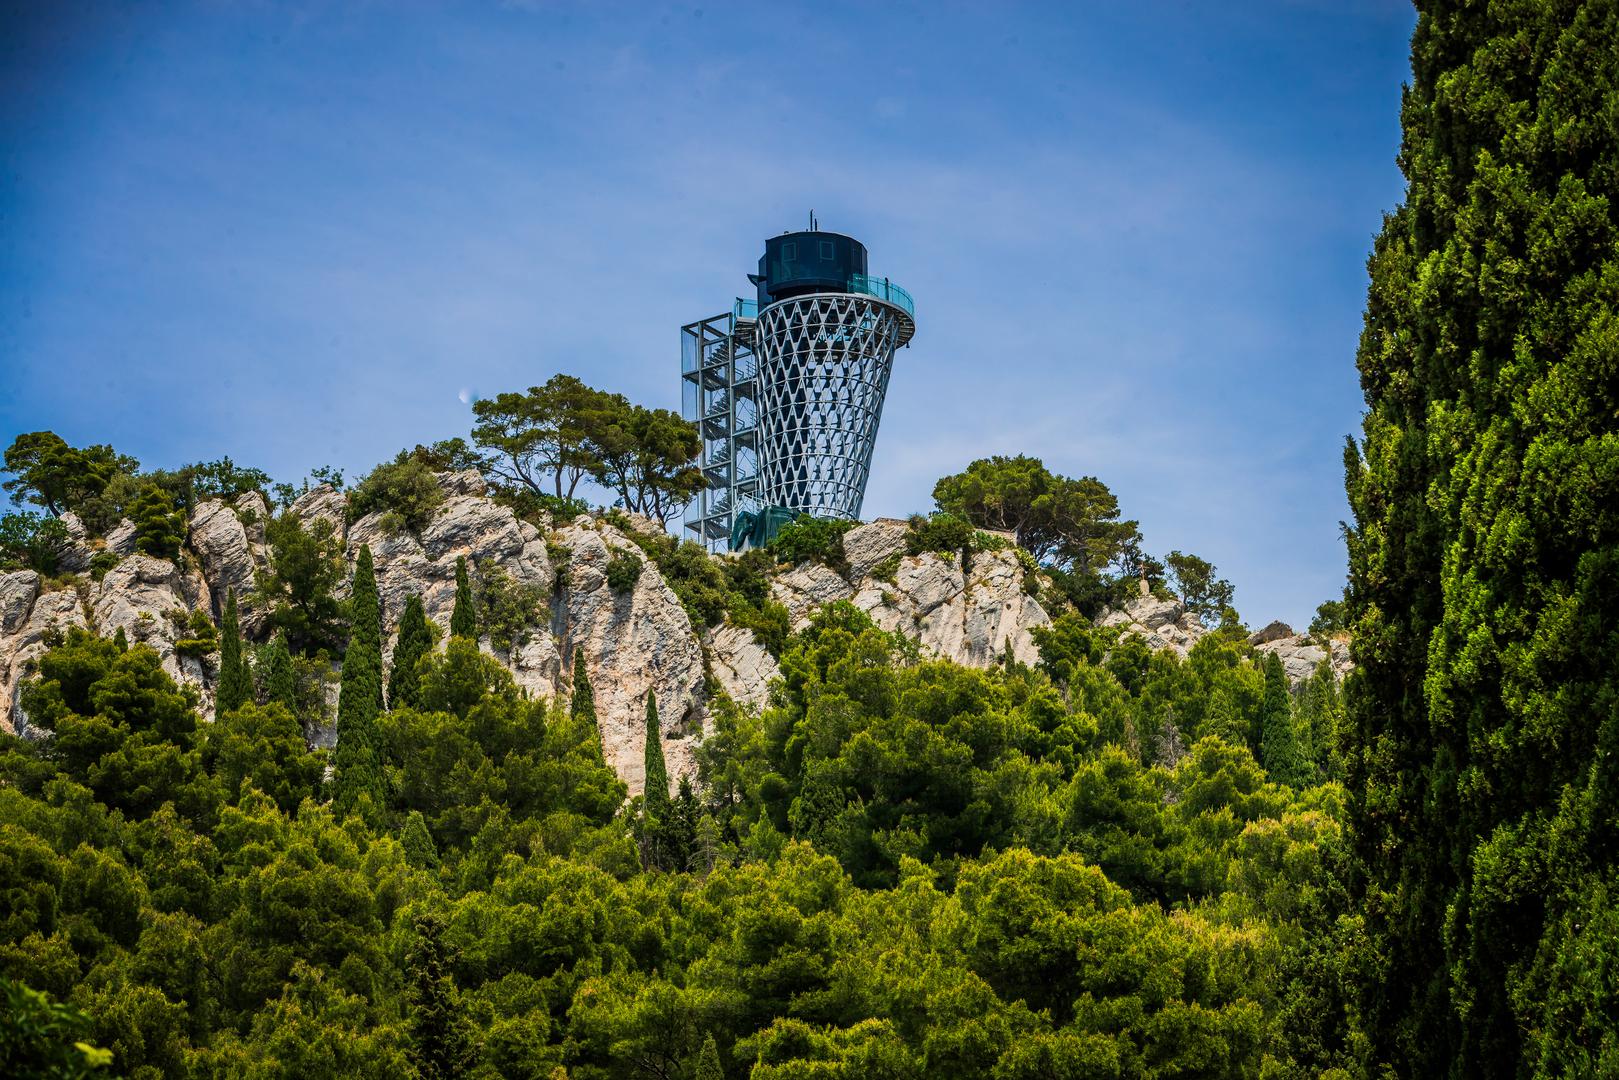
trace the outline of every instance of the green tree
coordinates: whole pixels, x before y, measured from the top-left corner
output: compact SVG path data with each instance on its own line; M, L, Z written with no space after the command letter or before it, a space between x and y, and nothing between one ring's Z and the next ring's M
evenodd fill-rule
M974 461L964 472L939 479L932 494L940 511L962 517L979 528L1014 532L1017 543L1043 563L1082 573L1097 573L1120 557L1139 534L1135 521L1121 520L1117 500L1103 482L1091 477L1072 479L1051 473L1039 459L1000 456Z
M655 693L649 690L647 697L644 754L644 805L651 814L662 816L666 814L670 800L669 789L669 780L663 747Z
M1287 678L1280 658L1273 652L1268 652L1263 663L1264 693L1261 705L1261 746L1264 766L1272 781L1297 787L1308 781L1308 750L1302 744L1295 726Z
M49 996L10 979L0 979L0 1073L18 1080L75 1080L99 1075L113 1064L113 1052L95 1047L83 1040L90 1027L88 1019L75 1007L50 1000Z
M259 574L257 588L263 608L269 613L269 625L284 632L289 648L304 656L323 650L337 651L342 642L342 605L335 594L343 575L343 551L330 522L316 519L307 528L297 516L284 512L266 526L269 569Z
M591 685L582 650L576 647L574 653L572 680L572 693L569 705L569 717L600 751L600 732L596 714L594 693Z
M1186 609L1198 615L1205 625L1217 624L1232 605L1234 589L1229 582L1216 576L1215 565L1197 556L1173 550L1164 560L1173 590L1179 595Z
M1619 834L1619 681L1611 619L1619 597L1619 501L1613 489L1619 406L1612 366L1619 344L1613 313L1619 286L1619 130L1610 112L1619 80L1619 6L1608 0L1509 7L1423 3L1412 41L1412 81L1403 98L1400 164L1408 182L1404 204L1387 217L1374 246L1358 364L1367 405L1361 446L1346 454L1351 509L1349 613L1358 668L1349 692L1351 814L1359 869L1352 910L1365 912L1375 959L1360 999L1373 1059L1402 1075L1519 1076L1612 1069L1619 1030L1610 1002L1573 990L1578 974L1619 965L1619 938L1594 936L1586 913L1610 890Z
M706 1038L696 1064L694 1074L695 1080L725 1080L717 1045L713 1035L709 1034Z
M670 410L643 408L614 395L609 408L610 421L592 437L599 463L592 474L597 481L617 493L619 505L629 511L646 515L662 526L702 488L704 480L694 461L702 445L698 427Z
M220 626L219 638L220 660L218 683L216 689L215 716L216 720L224 714L252 701L254 696L253 679L243 652L235 589L228 590Z
M407 600L401 616L391 664L388 686L388 707L415 706L418 701L418 683L417 662L432 649L433 638L420 595L412 594Z
M384 804L381 765L379 760L375 724L382 707L380 602L369 545L362 545L355 562L350 599L350 636L343 663L338 706L334 802L341 810L366 810L365 803L369 799L371 812L380 811Z
M557 498L572 498L581 479L601 469L600 440L616 411L614 397L589 387L573 376L557 374L543 386L532 387L525 393L508 392L472 403L477 422L472 432L475 444L491 453L488 470L500 479L539 494L551 494Z
M280 703L290 712L297 713L297 680L291 656L287 648L284 634L278 632L265 648L259 666L262 696L266 704Z
M185 517L168 492L154 484L147 484L129 507L127 512L135 527L135 548L142 553L159 559L176 560L185 538Z
M0 515L0 572L18 569L31 569L45 576L54 576L59 568L60 556L69 539L67 529L60 520L25 512Z
M411 1040L411 1060L421 1080L449 1080L469 1074L475 1061L476 1045L451 972L453 960L443 941L445 923L442 915L425 911L414 920L415 939L408 958L406 972L410 1009L408 1017Z
M479 637L477 608L470 581L467 564L464 557L458 557L456 564L456 593L450 623L450 633L452 637L463 637L475 641Z
M379 465L358 484L349 495L348 514L353 520L374 512L394 515L394 519L383 522L418 532L425 528L446 498L431 465L413 451L401 451L392 462Z
M139 463L102 444L76 450L52 431L19 434L4 454L4 470L14 477L1 485L17 506L28 502L43 508L53 517L78 509L88 500L102 493L118 473L133 474Z

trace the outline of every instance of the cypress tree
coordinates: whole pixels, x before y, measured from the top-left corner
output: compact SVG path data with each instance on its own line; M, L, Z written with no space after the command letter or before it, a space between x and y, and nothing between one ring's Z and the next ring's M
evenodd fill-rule
M478 636L478 620L465 557L458 557L456 565L456 593L450 625L450 633L452 637L464 637L476 640Z
M380 604L369 546L362 546L355 563L350 600L351 622L349 640L342 667L338 706L334 801L340 810L360 809L363 797L368 795L374 809L380 810L383 804L380 763L375 742L375 721L382 704L380 641L381 635Z
M1297 786L1305 782L1304 755L1295 727L1285 671L1278 656L1273 652L1266 654L1263 669L1265 686L1261 702L1263 763L1273 782Z
M1369 262L1370 286L1357 362L1367 405L1361 443L1345 451L1351 509L1349 611L1357 669L1346 689L1345 761L1354 862L1349 910L1363 916L1370 950L1359 1002L1372 1068L1402 1075L1472 1077L1593 1074L1619 1041L1619 1015L1595 972L1619 970L1610 896L1619 844L1619 527L1619 378L1615 378L1619 296L1619 3L1463 4L1423 1L1411 48L1413 79L1403 98L1400 165L1409 183L1403 205L1386 217Z
M253 701L253 681L243 653L239 624L236 594L233 588L227 594L220 626L220 666L216 697L215 719Z
M661 736L655 694L649 690L647 697L645 750L644 756L645 766L644 805L647 811L661 820L666 818L670 802L668 776Z
M716 1042L711 1033L706 1038L700 1053L694 1073L695 1080L724 1080L724 1075L720 1060Z
M582 652L576 648L574 656L572 683L572 694L569 707L570 719L588 733L593 743L599 748L600 744L599 727L596 714L593 689L590 683Z
M432 635L420 596L414 594L408 598L401 618L388 681L388 708L413 707L418 704L418 677L415 664L432 648Z
M411 810L401 834L401 842L407 863L414 867L422 869L437 869L440 865L440 857L423 815L419 810Z
M126 633L124 627L120 626L116 630L113 641L115 646L120 653L127 652L129 647Z
M470 1024L460 1005L459 994L450 971L452 957L442 940L444 921L435 911L417 915L415 922L416 939L408 956L406 973L410 1007L408 1021L411 1038L410 1058L418 1076L424 1080L448 1080L468 1074L474 1062L475 1048Z
M290 653L286 645L284 634L277 633L263 654L261 660L262 692L266 704L279 703L296 714L297 707L296 679Z

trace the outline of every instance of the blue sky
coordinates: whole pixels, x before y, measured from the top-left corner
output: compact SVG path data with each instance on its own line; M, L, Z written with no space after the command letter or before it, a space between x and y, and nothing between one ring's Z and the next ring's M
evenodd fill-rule
M1233 3L1123 4L289 4L5 5L0 57L0 439L48 427L76 444L106 441L156 467L228 455L288 480L328 462L357 475L402 447L468 431L467 396L524 388L563 370L646 403L679 408L678 325L726 308L770 233L819 221L867 242L873 267L916 295L919 334L895 365L865 507L867 517L928 509L933 480L989 453L1034 453L1059 472L1103 478L1156 551L1193 550L1218 564L1250 625L1279 617L1299 625L1343 583L1341 445L1362 414L1354 363L1370 239L1401 196L1397 114L1413 14L1394 0L1244 0Z

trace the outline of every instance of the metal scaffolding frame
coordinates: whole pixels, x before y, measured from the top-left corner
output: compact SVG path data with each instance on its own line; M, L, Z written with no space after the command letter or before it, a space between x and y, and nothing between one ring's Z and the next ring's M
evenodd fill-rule
M738 512L778 507L819 517L858 520L895 350L908 343L916 331L910 295L886 280L857 275L847 291L811 293L783 299L759 309L751 301L737 300L731 311L682 326L683 417L699 425L703 439L698 463L708 484L687 508L684 524L691 537L718 551L729 545Z
M685 528L708 547L717 549L728 543L739 502L749 499L757 489L757 413L756 394L757 362L752 348L754 321L740 300L732 311L685 325L681 330L682 372L682 413L685 419L699 425L702 441L698 463L708 484L685 510Z

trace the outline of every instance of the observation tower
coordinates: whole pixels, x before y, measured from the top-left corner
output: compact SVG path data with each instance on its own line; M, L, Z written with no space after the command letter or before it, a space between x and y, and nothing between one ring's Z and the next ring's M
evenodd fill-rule
M783 523L800 515L858 520L894 354L915 335L914 303L906 290L868 272L866 247L850 236L819 230L812 214L811 229L768 238L756 273L747 275L757 290L753 299L737 298L730 311L685 325L681 331L683 415L700 426L703 442L699 460L707 485L687 510L685 528L709 548L736 550L764 543Z

